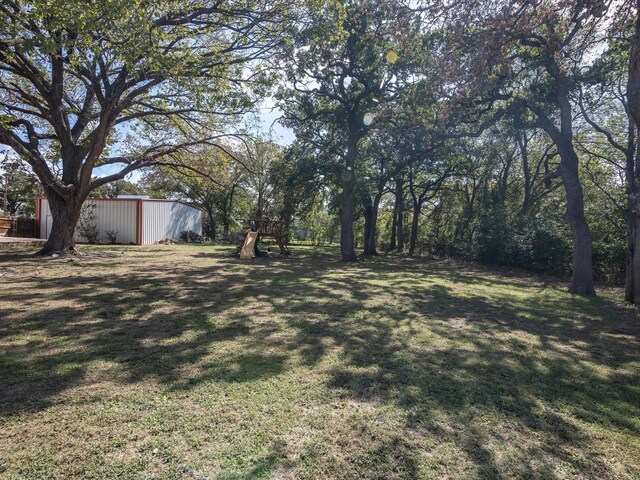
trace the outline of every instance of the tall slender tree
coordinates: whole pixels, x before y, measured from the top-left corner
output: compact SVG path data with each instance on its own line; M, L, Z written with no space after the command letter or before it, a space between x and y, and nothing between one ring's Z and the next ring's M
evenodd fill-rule
M285 112L285 123L296 131L299 140L321 145L335 154L334 170L342 189L341 210L341 256L343 261L357 261L353 224L354 220L356 176L360 166L359 144L371 128L375 128L376 117L381 107L393 97L404 80L406 63L412 56L407 54L411 49L412 18L400 2L393 0L378 1L370 0L363 1L344 0L336 2L326 2L308 12L308 21L300 26L290 50L285 57L283 63L287 72L287 86L281 90L279 97L281 106Z
M573 95L580 80L580 69L590 61L603 30L597 26L603 21L608 5L604 0L583 1L521 0L507 4L499 2L485 5L486 16L481 22L480 41L475 32L468 33L461 52L470 60L465 65L467 75L478 75L477 69L483 71L486 84L480 91L487 96L488 101L503 100L520 109L522 122L545 131L555 145L560 161L556 171L550 172L550 176L558 177L562 180L566 197L565 218L573 233L573 268L570 292L591 295L595 294L592 264L592 235L585 216L583 188L579 174L579 160L575 146ZM482 51L472 48L480 43Z

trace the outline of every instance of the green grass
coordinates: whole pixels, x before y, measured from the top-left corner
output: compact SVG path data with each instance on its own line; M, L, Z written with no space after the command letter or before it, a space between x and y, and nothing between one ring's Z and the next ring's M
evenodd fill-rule
M556 282L459 263L380 257L349 266L338 262L335 248L296 247L291 259L270 258L244 262L230 256L231 248L175 245L147 247L84 247L89 256L38 260L17 249L0 254L0 478L307 479L473 479L477 478L640 479L640 321L636 310L617 301L622 292L611 290L594 299L571 296Z

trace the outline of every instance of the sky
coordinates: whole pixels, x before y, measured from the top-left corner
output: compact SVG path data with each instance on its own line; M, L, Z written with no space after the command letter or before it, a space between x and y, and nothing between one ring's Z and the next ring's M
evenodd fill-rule
M268 98L263 103L260 109L260 113L259 117L261 125L261 129L264 133L270 131L273 136L273 140L284 146L291 144L295 138L293 131L281 125L278 120L284 113L275 104L272 98Z
M257 123L254 129L254 133L259 133L264 136L268 136L274 141L282 146L286 146L292 143L295 137L293 131L281 125L278 120L284 113L277 107L273 98L270 97L265 99L260 107L257 117ZM106 176L117 172L123 167L120 165L111 165L103 167L94 168L94 175L100 177ZM133 172L126 177L127 181L135 182L139 181L142 176L142 172L138 170ZM3 146L1 150L7 150L13 155L13 150ZM0 165L0 176L3 172L2 168Z
M266 136L270 136L273 140L283 146L286 146L293 142L295 137L292 130L282 126L277 120L284 114L276 105L272 98L266 98L259 109L258 122L256 132ZM121 166L114 165L102 167L94 169L94 175L101 177L115 173L120 170ZM139 181L143 173L139 170L133 172L126 177L127 181L135 182Z

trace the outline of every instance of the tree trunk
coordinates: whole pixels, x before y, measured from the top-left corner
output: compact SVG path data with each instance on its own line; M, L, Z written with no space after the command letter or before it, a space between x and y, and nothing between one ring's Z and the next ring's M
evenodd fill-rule
M573 269L571 285L569 291L572 293L586 295L595 295L595 288L593 283L592 262L592 239L590 230L584 216L566 216L571 227L573 234Z
M629 218L627 222L627 249L625 259L625 301L636 304L634 268L635 250L637 231L637 227L638 223L636 218L631 218L631 212L629 208L628 214ZM628 203L631 203L630 198Z
M363 204L364 212L364 228L363 249L363 253L366 254L369 241L369 237L371 232L371 221L372 205L371 198L367 195L364 200Z
M282 215L282 232L284 236L283 240L285 244L289 244L291 236L292 214L288 207Z
M558 172L562 179L566 195L566 210L564 216L572 231L573 241L573 268L571 285L569 289L571 293L586 295L595 295L592 266L592 236L584 214L584 198L578 170L579 160L573 145L573 114L569 98L571 83L562 72L554 57L547 56L547 69L554 79L556 84L556 97L560 115L560 128L557 128L546 114L539 109L536 113L542 123L542 127L549 134L558 150L560 161Z
M628 225L628 240L626 268L625 295L624 299L637 305L640 304L640 205L640 194L638 186L636 181L629 196Z
M592 236L584 214L583 192L578 175L578 158L573 148L566 145L558 146L561 159L559 171L566 192L567 202L565 217L572 231L573 241L573 269L571 285L569 291L573 293L587 295L595 295L592 267Z
M373 201L369 200L368 205L369 210L368 229L368 235L365 235L364 253L365 255L376 256L378 255L376 248L377 244L377 221L381 196L380 194L376 194Z
M77 198L77 195L71 195L66 199L50 189L45 189L52 217L52 227L50 235L45 244L35 255L42 256L57 254L66 254L75 251L75 243L74 236L77 223L80 217L82 206L84 199Z
M355 251L355 242L353 229L354 211L354 183L352 179L343 182L343 190L341 210L341 257L342 261L349 262L357 261L357 257ZM346 172L352 177L353 176L350 172Z
M404 252L404 227L403 223L404 217L404 198L403 183L404 183L402 179L398 179L396 182L396 189L395 196L396 194L397 216L397 222L396 226L397 238L397 252Z
M409 247L408 256L414 256L417 240L418 231L419 223L419 217L421 210L422 202L418 200L414 200L413 205L413 215L410 236L409 243Z
M636 142L634 158L627 157L626 180L628 193L627 220L628 243L627 252L625 294L625 300L640 306L640 186L637 181L640 177L640 142ZM627 97L629 112L635 127L635 132L640 138L640 0L636 4L636 13L634 33L631 46L627 90Z
M625 272L625 300L640 306L640 186L636 180L635 165L640 163L640 158L627 158L627 165L626 179L627 187L627 246ZM638 150L635 156L640 156L640 150Z
M259 185L258 190L258 195L256 213L256 219L262 219L264 215L263 196L263 189L262 185Z
M223 213L222 223L223 233L223 237L227 240L229 239L230 231L230 216L228 206L225 201L225 207L222 213Z
M355 184L354 169L355 162L357 155L357 136L351 132L349 136L345 168L340 178L343 189L341 211L341 260L347 262L354 262L358 260L355 251L355 242L353 229L354 215Z
M397 247L396 243L397 233L396 235L397 229L397 203L394 202L394 206L391 227L391 237L389 246L389 250L395 250Z
M631 132L629 142L631 150L635 150L632 155L627 155L626 175L627 203L627 246L625 272L625 300L640 306L640 186L637 180L639 172L635 171L640 167L640 146L635 143L635 132Z
M519 216L526 216L529 210L531 201L531 174L529 165L528 148L528 140L525 132L523 132L522 137L518 137L518 143L520 148L521 154L522 167L524 178L524 195L521 208L519 212Z
M206 208L206 212L208 219L208 226L206 234L209 236L212 241L215 240L215 219L214 214L211 208Z
M405 249L405 233L404 227L406 218L406 213L404 210L404 205L402 204L399 209L398 215L397 234L398 237L397 242L397 252L402 253Z
M235 185L231 187L229 193L225 197L223 203L224 207L222 212L223 218L222 217L223 237L227 240L229 240L230 233L231 215L233 203L233 199L235 187Z

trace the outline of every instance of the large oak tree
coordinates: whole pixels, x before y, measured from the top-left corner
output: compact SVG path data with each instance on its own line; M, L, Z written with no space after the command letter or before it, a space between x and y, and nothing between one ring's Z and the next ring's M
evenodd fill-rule
M71 251L74 247L73 235L82 204L91 191L105 184L122 178L137 169L173 161L172 155L202 144L216 145L224 136L229 119L236 119L250 108L266 83L268 69L259 67L255 62L269 56L281 39L282 20L287 13L286 3L279 0L162 0L151 2L144 0L112 0L52 2L47 0L4 0L0 5L0 142L10 147L33 169L43 187L53 215L52 233L39 254ZM95 175L96 168L108 166L110 174L99 177Z
M557 170L549 174L561 178L566 196L565 218L573 234L573 270L570 292L582 294L595 294L592 267L592 235L585 216L583 189L579 175L579 158L575 147L574 114L576 109L573 100L580 78L581 68L588 64L594 56L603 29L598 26L604 22L608 4L602 0L583 1L579 0L520 0L512 2L485 2L480 10L479 30L469 32L467 27L460 28L464 55L470 60L465 66L467 74L473 74L473 67L484 73L485 84L494 86L487 99L494 100L506 100L515 111L520 111L520 124L544 130L556 147L560 161ZM480 45L481 51L473 46Z

